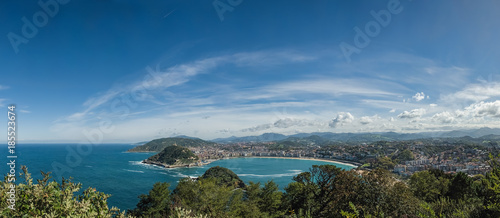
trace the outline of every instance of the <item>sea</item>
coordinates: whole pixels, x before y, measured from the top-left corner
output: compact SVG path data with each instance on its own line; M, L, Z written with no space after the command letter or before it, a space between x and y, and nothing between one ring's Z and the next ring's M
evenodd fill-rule
M307 171L314 165L332 164L347 170L353 168L347 165L311 160L271 158L238 158L218 160L204 166L189 168L176 168L170 169L141 163L141 161L156 153L130 153L125 151L135 146L124 144L108 144L94 145L72 144L17 144L15 154L9 154L6 145L4 155L0 154L0 161L4 163L1 171L4 176L10 171L7 164L11 159L6 156L15 155L17 176L21 165L25 165L35 181L42 178L40 171L51 172L52 179L60 182L62 177L71 178L73 182L82 183L82 191L89 187L96 188L96 190L111 195L107 202L110 207L115 206L121 210L134 209L139 200L138 195L147 194L156 182L169 182L172 191L182 177L200 177L209 167L218 166L225 167L233 171L246 183L250 181L264 183L272 179L282 191L292 180L293 176Z

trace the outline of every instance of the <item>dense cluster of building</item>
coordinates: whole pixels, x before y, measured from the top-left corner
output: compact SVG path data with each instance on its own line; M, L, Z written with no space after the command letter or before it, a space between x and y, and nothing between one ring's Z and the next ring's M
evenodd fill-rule
M438 144L432 144L419 142L405 143L392 142L383 144L377 143L360 143L355 145L335 146L319 146L314 144L310 144L306 146L281 149L278 147L276 142L260 142L258 143L246 142L244 143L235 143L216 146L206 146L191 148L194 153L199 156L201 160L212 160L237 157L280 157L311 158L328 159L347 162L365 166L374 166L383 157L393 161L393 165L389 170L404 176L409 176L416 172L431 169L440 169L447 173L452 173L463 172L471 175L480 174L484 174L491 169L487 163L492 148L487 148L479 146L479 148L472 148L469 146L453 145L440 143ZM405 150L411 159L401 160L400 154Z
M418 159L406 161L402 164L399 164L394 167L394 172L395 172L401 175L411 175L415 172L434 168L435 169L439 169L449 173L463 172L470 175L481 174L485 174L490 170L490 166L486 162L488 159L489 152L477 149L464 149L460 147L457 148L441 152L431 155L417 155Z

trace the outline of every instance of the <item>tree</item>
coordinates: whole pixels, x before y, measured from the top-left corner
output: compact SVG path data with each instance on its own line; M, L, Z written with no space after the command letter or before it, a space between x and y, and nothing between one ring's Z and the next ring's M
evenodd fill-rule
M377 168L380 168L388 170L393 170L395 166L395 163L390 159L392 158L386 157L381 157L379 158L378 158L374 165L376 169Z
M491 168L491 171L487 173L485 177L482 181L483 189L481 194L484 199L484 207L487 209L483 212L487 215L493 217L500 217L500 165L499 161L490 154L490 159L489 164Z
M265 214L262 213L260 208L262 205L262 191L260 182L256 183L250 181L248 185L245 188L245 190L243 198L244 200L240 206L239 204L238 213L243 217L254 217L256 218L265 217Z
M309 172L305 172L298 175L292 180L296 181L291 183L285 188L284 199L289 213L301 211L305 213L309 213L314 217L338 217L342 215L349 216L353 215L349 212L354 210L365 216L372 215L378 217L386 216L401 217L407 215L416 214L418 207L418 199L414 197L412 193L405 183L396 181L388 171L381 169L361 173L353 170L347 171L339 169L332 165L314 165Z
M262 212L268 213L270 216L274 217L278 217L282 215L281 211L279 211L281 204L282 192L279 191L278 186L278 185L271 180L271 181L266 182L260 193L261 204L260 208Z
M400 161L401 162L414 160L414 156L412 152L408 149L405 149L396 156L394 158Z
M140 200L135 209L128 211L129 214L133 216L158 217L166 217L170 212L171 203L169 186L171 184L158 182L154 184L152 189L150 190L148 195L141 194L139 197Z
M425 170L427 171L423 171L417 172L411 176L409 182L410 188L415 196L422 200L429 202L432 202L436 200L440 197L445 195L447 193L449 181L447 178L443 177L436 178L432 172Z
M211 178L215 179L219 185L229 186L237 188L244 188L245 186L244 182L233 172L230 170L226 168L218 166L216 166L208 169L201 177L202 179L206 179Z
M241 206L241 199L243 198L243 194L242 190L227 186L222 186L213 178L194 180L190 178L185 178L180 180L176 188L174 189L172 197L175 207L181 207L196 213L206 214L212 217L232 217L231 213L238 213L239 206Z
M62 179L61 183L54 181L49 182L50 174L42 172L43 178L34 183L32 178L26 166L21 166L22 172L20 174L24 180L17 184L14 189L16 200L14 210L8 208L9 204L8 200L11 190L10 185L6 176L4 181L0 183L0 193L2 212L1 210L0 217L125 217L125 213L120 213L119 209L115 208L108 209L107 199L111 196L97 191L93 188L89 188L83 191L82 195L74 195L74 193L79 191L82 185L73 183L70 179Z
M455 175L451 181L448 191L447 196L454 200L461 200L472 197L474 196L474 192L472 184L473 184L472 178L471 178L466 174L462 172L460 172Z
M305 172L298 175L293 178L294 182L290 183L285 189L284 199L288 207L287 211L304 211L304 213L309 213L314 217L328 217L334 214L340 214L341 210L347 211L350 208L348 203L356 201L356 192L358 189L360 177L352 171L346 171L331 165L313 165L309 172Z

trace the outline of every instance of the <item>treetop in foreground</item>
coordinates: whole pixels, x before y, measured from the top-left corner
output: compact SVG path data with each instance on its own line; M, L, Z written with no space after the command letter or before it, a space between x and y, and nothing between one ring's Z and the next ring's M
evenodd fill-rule
M208 169L200 178L205 179L207 179L212 178L216 180L218 184L228 186L238 187L241 188L245 187L245 183L232 171L226 168L218 166L216 166Z

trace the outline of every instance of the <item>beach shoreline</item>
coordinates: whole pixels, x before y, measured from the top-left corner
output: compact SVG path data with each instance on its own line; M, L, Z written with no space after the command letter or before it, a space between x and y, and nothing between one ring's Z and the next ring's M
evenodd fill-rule
M273 158L286 159L305 160L319 161L333 163L350 166L355 168L359 167L358 166L352 163L343 162L341 161L328 159L314 158L306 158L300 157L302 158L296 157L281 157L263 156L250 156L248 157L235 157L238 158ZM361 165L360 163L359 165Z
M267 158L284 159L305 160L318 161L331 163L349 166L355 168L362 165L358 162L358 166L351 162L344 162L336 160L328 159L315 158L293 157L283 157L261 156L241 156L239 157L229 157L218 159L210 159L202 160L202 161L195 164L184 165L168 165L156 162L153 162L145 160L141 161L142 163L147 164L165 167L166 168L171 168L198 167L209 164L215 162L219 160L229 159L242 158Z

